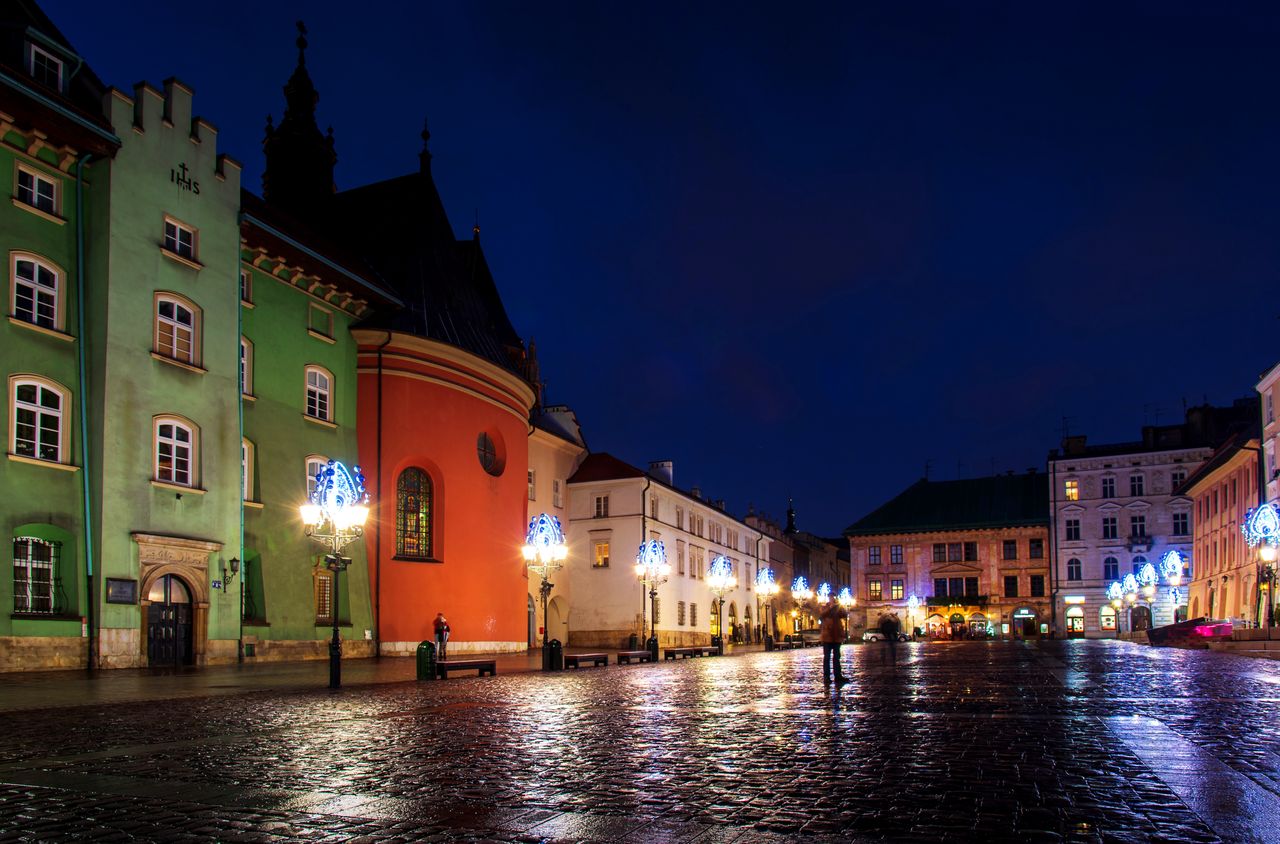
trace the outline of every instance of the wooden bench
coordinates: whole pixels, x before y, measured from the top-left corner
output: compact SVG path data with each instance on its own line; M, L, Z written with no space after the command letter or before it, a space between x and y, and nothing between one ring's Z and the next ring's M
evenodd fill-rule
M617 657L618 664L629 664L634 660L643 663L653 661L653 656L651 652L647 650L625 650L618 652Z
M494 659L453 659L436 661L436 674L441 679L447 679L448 671L467 670L478 670L478 676L492 676L496 675L496 665Z
M584 654L572 654L564 656L564 664L566 668L570 667L577 668L584 662L590 662L595 666L607 666L608 662L608 655L605 653L588 653Z
M774 648L778 650L785 649L796 649L804 647L801 642L793 641L779 641L781 642L775 642Z
M696 657L702 656L704 648L697 646L687 647L667 648L664 652L664 658L667 660L674 660L678 656L683 658Z
M720 655L720 649L715 646L704 646L700 648L703 656L716 656Z

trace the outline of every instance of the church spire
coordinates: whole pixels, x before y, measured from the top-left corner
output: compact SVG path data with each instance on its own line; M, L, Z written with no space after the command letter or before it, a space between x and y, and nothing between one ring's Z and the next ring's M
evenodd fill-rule
M422 131L420 134L422 141L422 148L419 154L420 166L420 172L424 175L430 176L431 170L431 162L432 156L429 150L429 141L431 136L429 131L427 119L424 118Z
M333 170L336 163L332 131L326 136L321 133L316 120L316 108L319 97L306 67L307 29L303 21L297 21L298 35L295 42L298 49L297 65L284 88L285 111L278 127L273 127L269 118L263 143L266 165L263 177L264 196L268 202L282 206L299 216L305 216L334 191Z
M787 518L785 530L785 534L793 534L797 532L796 519L796 512L794 508L793 500L789 496L788 501Z

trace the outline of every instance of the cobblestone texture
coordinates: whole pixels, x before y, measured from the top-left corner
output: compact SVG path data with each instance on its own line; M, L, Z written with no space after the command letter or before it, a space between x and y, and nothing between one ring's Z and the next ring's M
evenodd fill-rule
M881 666L875 645L846 648L853 683L838 693L823 687L817 650L542 674L183 699L0 713L0 840L422 841L772 841L806 836L816 840L1021 841L1280 840L1267 812L1280 806L1280 667L1209 652L1159 650L1122 643L1092 642L914 644L900 649L898 667ZM1230 791L1239 792L1238 774L1246 778L1256 816L1242 825ZM1162 753L1137 737L1167 728L1178 738Z

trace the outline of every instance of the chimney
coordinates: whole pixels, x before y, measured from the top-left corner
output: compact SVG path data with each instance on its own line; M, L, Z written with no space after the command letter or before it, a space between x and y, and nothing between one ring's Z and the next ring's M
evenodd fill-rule
M716 506L720 511L725 511L726 507L726 503L724 499L718 499L716 502Z
M698 500L702 500L701 488L698 486L693 486L690 491L692 497Z
M653 478L658 480L670 486L674 486L673 475L673 461L669 460L650 461L648 474Z

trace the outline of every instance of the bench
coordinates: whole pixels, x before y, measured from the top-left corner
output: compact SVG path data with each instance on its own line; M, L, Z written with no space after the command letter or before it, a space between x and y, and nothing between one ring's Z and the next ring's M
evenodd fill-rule
M778 650L787 649L797 649L803 647L803 643L796 641L779 641L781 642L775 642L774 648Z
M478 670L478 676L492 676L496 675L496 665L494 659L455 659L451 660L436 660L436 675L441 679L447 679L448 671L467 670Z
M664 652L664 658L667 660L674 660L678 656L684 658L695 657L699 657L703 655L704 648L699 646L685 647L667 648Z
M577 668L584 662L589 662L596 666L607 666L608 662L608 655L605 653L588 653L584 654L572 654L564 656L564 664L566 668L570 667Z
M617 657L618 664L629 664L634 660L643 663L652 661L653 657L652 653L647 650L626 650L618 652Z
M720 651L719 647L713 646L704 646L700 648L703 656L716 656L720 655Z

